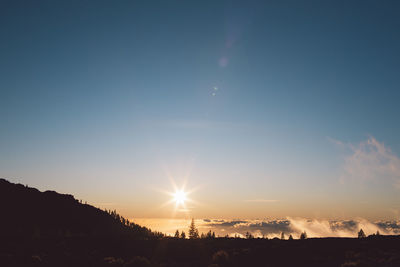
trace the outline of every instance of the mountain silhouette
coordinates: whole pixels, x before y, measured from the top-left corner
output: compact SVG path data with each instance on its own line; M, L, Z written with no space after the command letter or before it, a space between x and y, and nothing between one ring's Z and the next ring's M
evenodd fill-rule
M54 191L49 191L41 192L37 189L28 187L21 184L14 184L4 179L0 179L0 210L2 214L0 222L0 236L16 236L37 238L54 237L91 236L127 236L139 239L154 239L162 234L151 232L149 229L130 222L119 215L115 211L111 212L105 211L87 204L82 204L71 195L65 194L60 194Z
M41 266L56 266L61 267L80 266L117 267L139 266L170 267L202 267L206 266L225 267L260 266L279 266L283 267L302 266L312 267L365 266L377 267L384 266L400 266L400 236L371 235L367 237L363 235L359 238L305 238L297 240L255 238L250 235L247 239L223 237L202 237L194 234L192 239L165 236L130 222L113 211L104 211L76 200L72 195L62 194L52 191L41 192L37 189L0 179L0 267Z

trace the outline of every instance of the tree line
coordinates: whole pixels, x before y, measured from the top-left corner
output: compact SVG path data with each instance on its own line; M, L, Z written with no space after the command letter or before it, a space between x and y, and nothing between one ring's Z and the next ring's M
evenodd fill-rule
M199 239L197 238L206 239L204 238L209 239L216 238L215 232L214 232L210 230L205 234L203 233L199 234L199 232L195 224L195 222L193 218L192 218L190 226L189 225L188 235L186 235L186 232L182 230L183 231L176 230L176 231L173 237L177 239L187 239L185 238L194 239ZM307 233L308 232L304 231L300 234L299 239L303 240L308 238ZM367 237L362 228L358 233L358 238L365 238ZM249 232L246 232L244 237L246 239L251 239L255 238L253 234ZM286 240L286 236L284 232L282 232L280 238L276 237L272 239L277 239ZM225 238L244 238L242 237L238 235L236 233L234 237L227 235L223 237ZM294 240L293 234L289 234L287 240ZM375 236L379 236L381 232L377 231L377 233L372 235ZM268 239L267 237L263 236L262 239Z

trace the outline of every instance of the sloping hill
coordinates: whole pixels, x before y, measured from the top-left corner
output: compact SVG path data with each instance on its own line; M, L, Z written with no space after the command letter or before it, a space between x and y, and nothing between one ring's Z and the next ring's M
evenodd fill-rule
M110 213L86 204L82 204L71 195L61 194L54 191L49 191L41 192L34 188L27 187L21 184L13 184L4 179L0 179L0 210L1 214L0 225L0 236L20 236L37 238L44 237L53 237L57 236L61 237L76 236L131 236L137 239L151 239L160 236L144 227L139 226L124 219L114 212Z

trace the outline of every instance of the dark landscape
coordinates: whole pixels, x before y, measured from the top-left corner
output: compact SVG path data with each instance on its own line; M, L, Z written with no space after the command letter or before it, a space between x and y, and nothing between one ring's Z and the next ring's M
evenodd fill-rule
M209 237L190 239L168 237L128 221L113 211L104 211L87 204L82 204L71 195L64 195L51 191L41 192L36 189L0 179L0 196L2 216L1 222L0 266L167 266L294 266L333 266L337 267L354 266L400 266L400 236L373 235L363 238L309 238L301 240L289 240L253 238L213 238Z

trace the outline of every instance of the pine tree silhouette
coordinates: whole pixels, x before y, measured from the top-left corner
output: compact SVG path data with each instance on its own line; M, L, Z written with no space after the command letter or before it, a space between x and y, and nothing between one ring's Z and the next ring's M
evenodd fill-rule
M186 235L184 231L182 231L180 237L182 238L180 239L185 239L186 237Z
M358 233L358 238L365 238L366 236L363 230L361 228L360 231Z
M307 234L305 230L302 234L301 232L300 239L303 240L307 238Z
M250 232L246 232L246 236L245 234L246 238L247 239L252 239L253 237L253 236Z
M192 221L191 224L189 228L189 237L190 239L194 239L199 238L199 234L198 230L195 225L194 219L192 217Z

